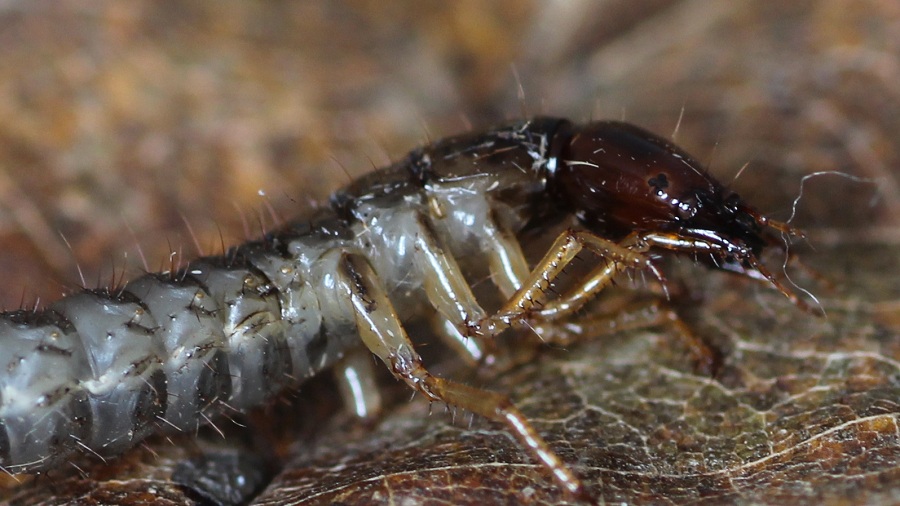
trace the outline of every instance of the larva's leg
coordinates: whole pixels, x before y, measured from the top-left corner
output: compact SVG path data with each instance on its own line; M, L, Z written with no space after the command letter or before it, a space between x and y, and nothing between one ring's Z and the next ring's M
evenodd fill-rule
M519 242L515 236L503 230L491 220L486 220L483 232L482 246L488 258L492 282L497 287L504 298L509 299L523 286L530 273L528 264Z
M569 230L560 235L520 288L488 321L488 325L499 324L510 325L532 315L540 315L541 319L555 319L578 310L592 297L609 284L616 273L629 268L652 268L649 260L640 253L637 248L618 244L586 231ZM541 304L539 300L547 288L585 247L604 259L604 263L592 271L585 280L557 299ZM628 243L634 241L629 237Z
M586 492L581 482L546 443L517 408L503 395L467 386L431 375L425 368L407 335L380 281L367 261L359 255L343 254L338 267L338 281L349 295L359 333L365 345L382 360L393 374L432 402L440 402L478 414L491 420L505 424L510 433L537 458L567 490L582 497Z
M493 344L478 334L477 322L484 320L487 315L476 299L470 287L454 257L446 252L424 216L416 215L414 234L417 253L415 262L416 267L423 279L426 296L430 305L438 311L433 320L433 326L441 338L449 345L466 356L472 361L478 363L490 360L494 350Z
M556 321L580 309L592 298L609 285L617 274L623 270L622 266L613 261L602 259L600 265L591 271L583 280L555 299L548 301L539 309L534 310L529 313L529 317L538 321Z
M419 214L415 232L417 249L421 254L417 260L417 266L425 280L429 302L438 310L432 319L432 327L444 342L473 364L496 365L500 352L494 339L489 339L495 329L485 328L480 324L486 320L487 315L475 299L453 256L445 253L438 237L428 225L427 219ZM480 246L487 258L491 280L505 299L512 297L528 278L529 268L520 244L513 234L506 232L492 219L486 219L480 232Z
M416 239L415 246L418 253L416 260L417 267L423 276L426 294L433 307L451 321L457 321L467 325L484 317L485 313L478 303L459 267L453 256L445 253L432 229L423 216L417 214L414 234Z
M673 325L694 358L699 372L712 374L721 360L720 356L691 330L667 302L660 300L619 311L612 315L602 315L583 320L561 322L562 318L575 312L611 283L617 274L631 267L651 269L658 277L662 277L641 253L648 248L648 237L633 233L619 243L613 243L590 233L569 231L559 237L520 290L500 310L494 318L500 318L507 324L515 323L516 319L527 319L544 341L563 343L582 336L593 336L637 328L646 328L664 325ZM601 257L601 263L581 281L558 297L542 304L540 308L535 308L535 299L572 260L585 247Z
M473 367L482 364L490 366L494 364L499 350L494 340L485 339L480 336L466 336L461 333L457 324L449 320L439 313L434 313L431 318L431 327L436 334L444 343L467 361Z
M374 366L372 355L364 347L350 350L335 366L333 370L338 389L346 409L362 419L372 419L380 413L382 405L380 392L376 384Z
M591 338L631 330L673 325L681 340L688 349L693 358L697 372L711 377L721 365L721 354L693 332L689 325L684 322L674 308L666 300L656 299L651 301L628 304L611 312L582 319L559 321L533 324L535 331L546 341L564 344L583 338Z

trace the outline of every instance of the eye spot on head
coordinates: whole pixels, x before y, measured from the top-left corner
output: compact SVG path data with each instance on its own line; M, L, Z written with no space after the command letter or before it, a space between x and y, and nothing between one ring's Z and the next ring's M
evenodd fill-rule
M660 173L654 177L653 177L648 180L648 184L657 192L663 191L669 187L669 182L667 177L665 173Z

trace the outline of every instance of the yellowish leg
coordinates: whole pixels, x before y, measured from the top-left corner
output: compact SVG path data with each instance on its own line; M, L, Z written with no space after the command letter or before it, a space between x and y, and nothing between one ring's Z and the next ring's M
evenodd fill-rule
M517 322L527 320L534 315L544 320L557 319L578 310L590 299L611 283L616 273L631 268L653 268L649 260L640 253L643 243L633 237L627 238L623 246L586 231L569 230L560 235L520 288L496 313L485 321L484 327L491 333L495 332L498 325L511 325ZM544 293L550 285L575 258L583 249L588 249L604 259L604 263L592 271L585 280L559 298L537 307Z
M468 336L461 333L458 324L447 319L441 313L435 313L430 320L431 328L442 341L459 355L465 359L470 366L475 367L481 365L492 366L496 364L499 350L495 340L482 338L484 336Z
M689 325L684 322L675 310L664 299L627 305L613 312L573 321L559 321L533 324L536 331L544 341L565 344L584 338L589 338L637 329L645 329L664 326L673 326L682 342L686 346L694 361L697 373L713 377L721 365L721 355L693 332Z
M540 321L556 321L579 310L590 300L611 283L616 275L623 270L621 266L615 262L603 260L601 264L589 273L584 280L554 300L548 301L540 308L530 312L529 318Z
M619 311L614 315L603 315L572 322L562 322L563 318L581 309L585 304L613 282L616 275L630 268L647 268L662 280L661 275L643 254L652 243L662 247L668 246L659 234L647 236L632 234L617 244L588 232L570 230L560 235L526 281L489 321L488 325L512 325L518 322L527 322L545 341L563 343L585 336L594 336L637 328L647 328L665 325L673 325L696 361L698 372L712 374L719 365L720 357L684 323L675 310L664 301L656 301ZM586 275L584 279L556 298L545 302L538 301L544 291L572 260L586 248L601 257L601 263Z
M528 264L519 242L513 235L503 230L495 223L488 219L483 232L487 235L482 241L482 247L488 257L489 267L493 284L497 287L503 297L510 298L522 287L530 272Z
M477 301L453 256L445 253L438 239L425 218L416 214L413 231L417 253L415 260L415 267L421 274L424 284L425 292L431 305L448 321L457 323L462 334L467 336L473 334L468 327L485 317L485 312Z
M481 415L491 420L505 424L510 433L535 457L545 466L565 489L582 498L587 497L583 484L541 437L524 416L505 395L466 386L456 382L436 377L427 371L406 333L380 281L367 261L359 255L345 254L340 259L338 278L342 288L350 298L359 334L369 350L379 357L396 377L406 382L410 387L426 396L429 401L437 401Z

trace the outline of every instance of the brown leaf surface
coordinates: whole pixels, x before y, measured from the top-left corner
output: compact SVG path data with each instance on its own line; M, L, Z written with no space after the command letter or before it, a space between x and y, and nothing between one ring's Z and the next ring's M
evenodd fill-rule
M828 286L792 269L799 283L817 295L829 317L808 317L761 287L684 264L675 270L704 301L690 322L725 352L724 370L715 380L696 375L672 330L626 333L543 354L534 362L498 375L477 378L450 363L442 372L510 395L602 501L670 503L895 503L900 501L900 162L896 132L900 131L900 11L895 2L683 2L459 2L446 6L411 3L177 2L29 2L2 7L0 18L0 266L7 278L0 300L6 308L53 298L77 285L76 260L90 287L140 272L139 248L152 269L167 265L170 249L195 255L183 216L207 252L241 239L274 225L261 189L284 217L360 173L396 157L426 138L461 131L468 120L480 127L528 112L587 117L622 117L663 133L673 131L683 110L677 139L726 182L749 163L735 185L746 199L777 218L788 219L803 176L830 169L877 181L877 188L833 175L808 179L794 220L811 236L799 257L835 286ZM105 466L83 459L84 476L72 470L32 480L0 483L0 499L16 504L185 504L196 500L170 480L177 465L202 454L233 451L267 458L272 454L285 466L255 501L262 504L477 503L566 501L553 482L495 425L460 414L454 425L438 406L430 417L423 401L406 402L403 388L387 387L397 400L375 427L365 427L336 410L327 380L306 386L295 401L261 410L246 420L246 430L224 421L230 437L156 439ZM526 94L520 103L515 74Z

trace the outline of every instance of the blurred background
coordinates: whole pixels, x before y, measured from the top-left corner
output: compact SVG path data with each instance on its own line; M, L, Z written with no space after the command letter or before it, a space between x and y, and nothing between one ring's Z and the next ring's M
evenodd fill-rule
M51 301L85 284L90 287L113 285L144 270L168 269L173 250L182 258L208 254L272 228L278 217L288 219L358 175L402 157L407 151L432 139L534 114L559 115L578 121L600 118L625 119L670 137L709 166L717 178L732 185L763 212L806 229L816 253L803 258L845 291L825 304L857 312L843 335L855 337L845 348L896 358L900 348L896 334L870 324L871 317L900 329L900 28L900 3L895 1L607 0L404 2L362 1L111 1L0 0L0 309ZM861 471L891 493L898 447L888 427L867 447L885 450L884 466ZM791 446L846 421L823 408L838 402L824 399L797 412L828 413L812 432L797 431L763 447ZM777 473L754 483L777 499L806 493L807 473L781 482ZM721 475L690 468L685 475L712 479L712 484L648 482L642 490L716 491ZM784 378L803 378L805 359L765 377L769 356L743 370L763 373L762 391ZM843 401L850 390L879 381L896 386L896 367L888 367L828 392ZM621 455L605 448L595 469L626 469L636 453L625 444ZM828 175L807 180L796 213L791 209L805 175L838 170L874 185ZM750 470L697 452L702 465L739 474ZM831 487L832 497L861 497L824 473L818 486ZM606 486L619 475L624 489L639 482L646 462L635 462L636 473L605 476ZM746 293L722 291L718 314L741 311L729 304ZM789 336L810 335L806 329L764 346L808 346ZM772 315L751 307L744 316L758 314L762 328L773 331ZM884 391L883 407L897 415L895 390ZM821 455L799 452L797 470ZM628 372L603 373L623 385ZM846 465L835 441L829 455ZM606 499L631 500L642 496L624 493ZM592 441L615 441L615 433L593 437ZM667 456L647 459L664 468ZM791 313L778 323L804 320ZM623 417L651 409L624 409ZM634 356L658 356L655 349Z
M80 285L76 264L83 270L87 286L104 285L142 269L141 252L152 269L168 266L169 251L197 254L187 222L206 253L249 236L272 224L269 204L284 218L358 175L385 164L430 139L529 115L626 119L668 136L680 125L676 139L727 182L747 163L737 187L753 203L783 219L805 173L835 169L880 180L883 190L876 205L850 211L835 203L872 196L871 188L828 178L811 183L797 223L808 228L839 228L874 222L896 227L900 213L897 168L900 13L895 2L618 1L304 2L37 1L2 3L0 16L0 268L6 275L0 306L8 308L61 294Z

